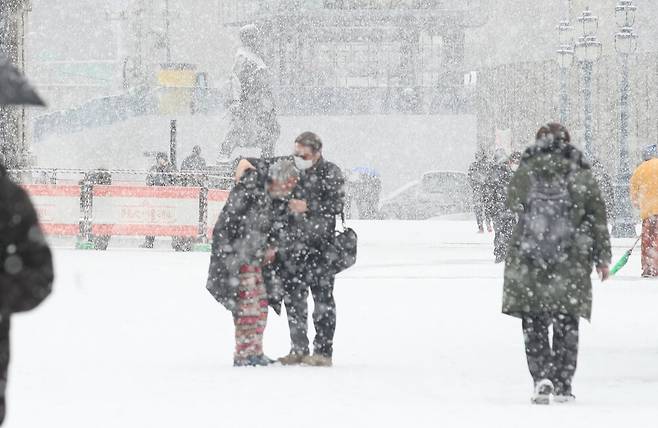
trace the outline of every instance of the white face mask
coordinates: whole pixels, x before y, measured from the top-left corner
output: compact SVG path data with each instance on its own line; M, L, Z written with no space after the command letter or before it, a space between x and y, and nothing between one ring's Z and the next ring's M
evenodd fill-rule
M306 160L299 156L293 156L294 161L295 165L298 170L303 171L307 170L313 166L313 161L311 160Z

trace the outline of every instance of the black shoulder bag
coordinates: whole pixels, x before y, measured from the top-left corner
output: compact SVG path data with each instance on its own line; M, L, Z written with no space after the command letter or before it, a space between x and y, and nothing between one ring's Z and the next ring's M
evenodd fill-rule
M356 262L357 256L357 251L358 237L356 233L353 229L347 227L344 212L341 215L343 231L342 232L336 231L336 235L334 241L329 247L325 255L328 260L330 268L335 274L342 272L353 266Z

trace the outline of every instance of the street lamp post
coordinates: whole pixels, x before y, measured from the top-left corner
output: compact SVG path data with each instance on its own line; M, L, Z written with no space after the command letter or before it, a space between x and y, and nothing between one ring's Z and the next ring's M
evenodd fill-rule
M583 35L580 37L575 45L575 54L583 70L583 94L585 109L584 123L585 133L585 156L590 159L592 155L593 135L593 117L592 94L592 84L593 64L600 59L602 52L602 44L598 40L596 34L598 30L598 17L594 16L590 10L586 9L578 19L583 28Z
M562 125L566 125L569 114L568 79L569 68L573 65L574 53L572 33L573 29L568 20L562 20L557 27L560 45L557 51L558 57L558 63L560 70L560 121Z
M615 187L615 208L613 230L613 236L620 238L634 237L636 234L633 216L631 209L630 192L629 186L631 174L629 158L629 101L631 89L630 82L629 58L637 49L637 37L633 29L637 7L633 5L633 0L620 0L615 9L619 31L615 35L615 48L620 57L621 71L620 98L620 133L618 165Z

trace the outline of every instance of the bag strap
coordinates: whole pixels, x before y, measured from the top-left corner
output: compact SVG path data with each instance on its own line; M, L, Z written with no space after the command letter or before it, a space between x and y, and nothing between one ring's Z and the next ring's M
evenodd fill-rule
M344 211L345 210L342 210L340 216L341 214L341 219L342 223L343 231L346 231L348 228L346 222L346 217Z

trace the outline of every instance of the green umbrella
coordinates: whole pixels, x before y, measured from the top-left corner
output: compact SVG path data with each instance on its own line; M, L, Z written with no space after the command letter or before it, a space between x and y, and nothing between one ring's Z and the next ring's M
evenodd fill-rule
M632 247L632 248L625 252L624 256L619 260L611 270L610 272L611 276L613 276L619 272L623 267L625 267L629 260L635 248L639 242L641 238L641 237L636 240L636 241Z

